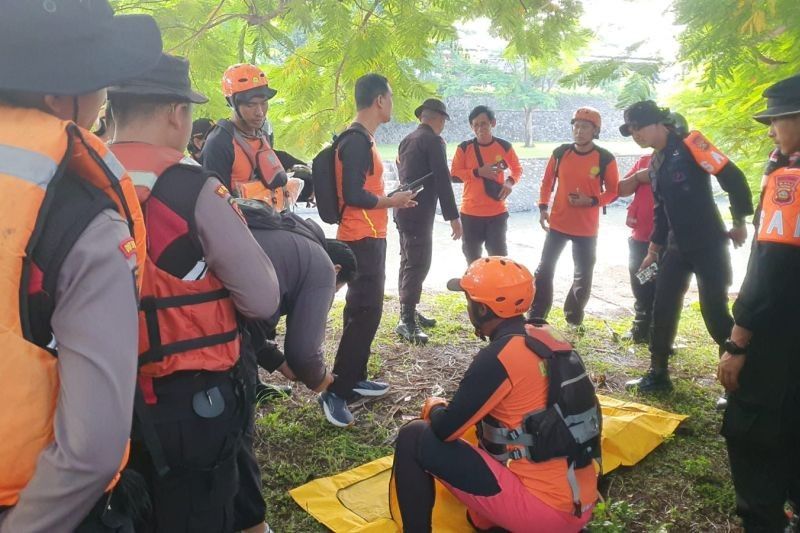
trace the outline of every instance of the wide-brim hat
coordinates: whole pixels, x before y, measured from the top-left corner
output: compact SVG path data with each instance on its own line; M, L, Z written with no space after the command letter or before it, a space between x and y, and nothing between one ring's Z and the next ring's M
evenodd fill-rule
M628 137L633 134L630 128L639 129L654 124L668 122L670 113L669 108L661 108L653 100L645 100L633 104L624 110L624 119L625 123L618 128L622 136Z
M763 124L769 125L772 119L791 115L800 114L800 74L782 80L766 89L763 94L763 97L767 98L767 109L756 115L752 118Z
M448 120L450 120L450 116L447 112L446 105L441 100L433 98L429 98L424 101L419 107L417 107L414 113L417 118L419 119L423 110L427 109L433 111L437 112L443 115Z
M150 97L161 97L200 104L208 102L208 98L204 95L191 89L189 74L189 63L186 59L166 54L163 54L155 67L108 89L110 99L117 95L124 95Z
M0 20L0 89L56 95L78 95L98 90L139 74L153 67L158 62L162 49L161 34L153 18L148 15L115 16L107 0L8 0L3 2Z

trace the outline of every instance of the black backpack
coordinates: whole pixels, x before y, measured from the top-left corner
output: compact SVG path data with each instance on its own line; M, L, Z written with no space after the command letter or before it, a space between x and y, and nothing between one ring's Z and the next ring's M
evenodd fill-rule
M340 224L345 205L340 208L336 179L335 166L336 151L339 144L348 134L357 133L365 137L372 146L372 141L363 131L353 128L348 128L334 138L332 143L321 150L314 158L312 162L312 179L317 209L321 219L325 222L331 224Z
M611 161L615 159L612 153L605 149L595 145L595 149L599 152L599 172L598 176L600 181L600 190L605 192L605 173L607 168ZM574 151L573 143L567 143L559 146L554 150L552 155L555 159L554 172L554 179L551 191L555 189L558 176L558 170L563 156L569 151ZM602 213L606 215L606 206L602 206Z
M302 218L294 213L287 211L279 213L263 202L257 200L236 198L235 200L241 211L249 228L252 229L289 231L307 238L326 248L326 239L322 228L312 220Z
M574 470L588 466L594 461L601 465L602 412L593 384L580 357L566 341L551 345L527 333L525 337L526 346L544 361L548 380L548 395L546 408L526 415L520 427L509 430L490 417L486 417L479 426L479 436L483 448L499 461L525 458L534 462L541 462L557 458L564 458L568 466L568 482L572 491L576 515L581 516L579 488L574 480ZM529 321L527 327L543 327L546 323L541 321ZM507 445L523 446L509 452Z

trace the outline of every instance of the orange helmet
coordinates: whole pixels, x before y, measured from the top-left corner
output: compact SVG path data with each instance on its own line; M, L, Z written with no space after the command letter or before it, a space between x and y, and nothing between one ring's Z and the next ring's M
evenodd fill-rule
M530 307L535 293L533 276L525 266L507 257L491 256L475 260L468 268L464 275L460 278L451 279L447 284L448 290L465 292L471 300L484 304L492 310L498 317L509 318L522 314Z
M233 97L236 94L264 87L263 92L268 99L273 97L278 92L269 87L267 77L261 69L251 64L241 63L228 67L222 77L222 89L223 95L227 98Z
M598 110L591 107L585 106L577 109L574 113L571 123L572 125L577 120L582 120L590 122L597 128L598 132L601 128L601 116Z

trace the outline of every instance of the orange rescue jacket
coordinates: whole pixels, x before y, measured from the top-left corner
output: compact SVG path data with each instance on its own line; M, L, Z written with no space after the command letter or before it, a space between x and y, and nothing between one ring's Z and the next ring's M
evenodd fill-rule
M757 237L757 241L780 243L795 246L800 246L800 168L784 167L773 172L767 176L762 196L761 216Z
M40 257L39 265L34 263L39 243L49 239L43 230L53 212L67 213L81 220L80 205L59 204L65 200L61 194L73 179L62 179L67 174L81 178L96 194L109 200L99 205L115 208L129 224L134 241L129 244L131 253L136 250L138 265L144 260L145 248L143 219L131 180L115 157L99 139L76 125L37 110L0 106L0 184L4 193L0 196L0 234L2 238L0 249L0 316L3 354L0 358L0 401L6 408L0 410L0 506L13 506L33 476L39 454L54 440L53 421L59 388L57 349L47 347L53 334L49 329L49 316L52 312L52 294L45 294L43 280L57 278L49 257ZM68 251L81 233L65 232L74 240L59 244L59 251ZM137 283L141 282L142 268L138 268ZM112 488L118 480L118 474L109 484Z
M140 381L146 401L153 404L156 400L149 392L148 379L163 377L178 371L191 370L224 371L234 366L239 359L239 340L235 308L228 291L214 273L208 270L200 256L196 266L183 279L177 278L158 266L166 250L179 241L197 243L194 227L194 211L198 195L211 176L198 165L176 150L142 143L120 143L111 148L129 171L142 201L148 236L148 250L139 316ZM226 195L228 191L220 185Z

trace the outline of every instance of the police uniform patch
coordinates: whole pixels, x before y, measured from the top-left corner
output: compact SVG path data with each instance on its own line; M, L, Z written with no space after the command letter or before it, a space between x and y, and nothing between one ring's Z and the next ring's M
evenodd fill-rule
M795 192L800 179L797 175L784 175L776 178L775 191L773 198L773 203L781 205L786 205L794 203L795 199Z
M134 255L136 251L136 245L135 241L132 237L128 237L120 243L119 247L126 259L130 259Z
M215 193L219 196L225 198L225 197L230 195L229 191L225 185L221 184L216 188Z

